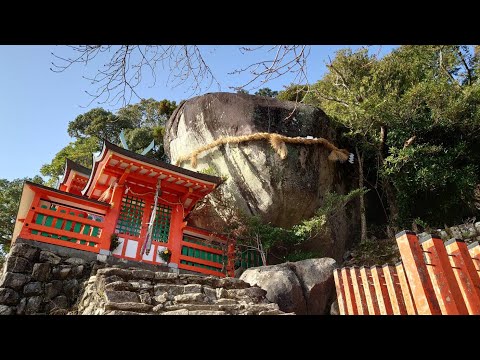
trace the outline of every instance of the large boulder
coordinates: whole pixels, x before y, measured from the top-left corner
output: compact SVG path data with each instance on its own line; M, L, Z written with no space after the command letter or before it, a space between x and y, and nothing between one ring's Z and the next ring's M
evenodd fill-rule
M248 283L252 286L256 285L261 288L267 291L266 298L270 301L277 303L281 311L288 312L294 312L298 315L306 314L315 315L329 314L331 304L335 299L335 295L333 275L333 271L337 266L335 260L330 258L321 258L319 259L311 259L294 262L275 265L250 268L243 272L240 279Z
M281 311L288 312L293 312L298 315L307 314L306 304L301 285L297 277L288 264L278 264L280 265L264 266L248 269L241 275L240 279L248 283L252 286L257 286L267 291L266 298L270 301L278 304Z
M187 161L179 166L224 177L226 181L212 194L208 196L209 202L189 218L190 223L202 227L221 230L225 225L218 219L226 219L228 209L236 208L247 214L258 215L266 223L287 228L313 216L328 191L345 193L350 189L354 168L351 164L328 161L330 151L321 145L301 145L287 144L288 155L283 161L266 140L224 145L199 154L196 169ZM323 137L340 147L336 133L325 113L318 108L272 98L244 94L222 93L211 93L185 101L177 108L167 123L164 141L165 150L174 165L179 157L188 155L198 148L223 137L247 135L260 132L277 133L292 137ZM355 217L352 210L345 209L336 214L333 220L332 232L327 239L318 239L310 245L310 249L322 251L325 255L340 259L345 249L346 242L353 238L351 229L355 227ZM227 206L221 206L219 199L230 201Z
M310 259L294 262L294 271L298 278L303 288L309 314L324 314L328 308L328 305L334 301L335 294L333 272L337 265L335 260L331 258L321 258L317 259Z

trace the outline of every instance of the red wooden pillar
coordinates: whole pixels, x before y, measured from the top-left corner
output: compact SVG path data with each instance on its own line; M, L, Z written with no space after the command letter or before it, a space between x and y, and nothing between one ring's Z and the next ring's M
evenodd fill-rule
M180 259L183 236L183 231L187 223L183 219L183 211L181 205L177 205L173 207L170 222L170 230L168 242L168 247L172 253L170 263L180 265Z
M374 266L370 268L371 272L374 286L377 300L381 316L382 315L392 315L393 313L392 307L388 293L388 292L384 278L383 272L380 267Z
M472 259L474 265L477 271L477 273L480 277L480 246L478 242L474 242L468 246L468 249Z
M396 235L396 239L403 262L406 276L411 289L418 314L423 315L433 315L442 314L428 273L427 267L424 260L423 251L419 244L417 236L414 232L408 231L402 231Z
M372 276L370 270L363 265L360 269L360 274L362 281L362 285L364 290L366 305L367 303L368 313L370 315L380 315L380 310L378 304L373 281Z
M359 268L354 266L349 269L352 283L354 296L357 307L358 313L360 315L367 315L369 314L367 305L363 286L361 283L361 277L360 273Z
M476 270L466 245L464 241L453 238L445 243L446 250L450 258L451 265L465 302L469 314L480 315L480 279L477 274Z
M407 314L400 286L398 279L394 266L384 265L382 268L385 281L390 300L391 301L392 309L394 315L405 315Z
M402 295L406 309L407 315L416 315L417 313L414 301L413 300L410 287L406 278L406 277L402 262L400 262L395 265L397 273L399 283L402 293Z
M350 273L347 268L342 268L341 271L343 286L345 293L345 298L347 313L349 315L354 315L358 314L358 312L353 292L353 287L352 282L350 278Z
M347 315L346 308L345 297L344 286L340 272L338 268L334 270L334 278L336 290L338 306L340 315Z
M105 216L99 244L99 248L107 251L110 249L111 237L115 230L120 213L122 205L122 200L125 188L124 185L118 185L118 183L114 189L112 197L110 201L111 205Z
M235 262L235 244L229 240L227 248L227 275L234 278L235 274L234 264Z
M464 300L450 263L449 257L442 240L437 237L429 236L421 241L420 244L423 249L427 259L427 267L439 304L442 314L451 315L468 314L467 308L465 304Z

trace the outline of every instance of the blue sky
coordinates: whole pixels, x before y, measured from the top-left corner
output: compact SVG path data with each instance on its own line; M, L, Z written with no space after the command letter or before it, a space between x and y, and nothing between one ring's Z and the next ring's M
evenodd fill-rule
M95 107L101 106L112 111L118 109L119 105L94 103L88 106L92 98L84 92L96 90L83 76L92 75L92 67L78 65L62 73L55 73L50 70L51 62L55 60L51 53L62 55L70 53L65 46L27 46L0 46L0 134L0 178L11 179L37 176L42 165L50 162L54 155L72 140L67 133L68 122L77 116ZM206 61L221 85L221 91L232 92L231 86L238 86L247 82L249 78L248 72L242 75L227 75L232 71L266 57L263 51L242 56L237 46L224 46L201 46ZM146 73L144 79L137 91L142 98L166 99L179 101L196 95L184 85L172 89L167 83L167 73L157 72L157 80L154 86L151 78ZM320 79L325 70L325 64L329 56L333 58L335 51L348 46L324 46L318 45L312 47L308 68L309 81L313 82ZM280 90L293 81L293 76L286 75L264 85L274 90ZM374 46L371 50L384 55L392 50L393 46L383 45L382 47ZM216 86L212 86L207 92L219 91ZM132 104L139 100L133 99Z

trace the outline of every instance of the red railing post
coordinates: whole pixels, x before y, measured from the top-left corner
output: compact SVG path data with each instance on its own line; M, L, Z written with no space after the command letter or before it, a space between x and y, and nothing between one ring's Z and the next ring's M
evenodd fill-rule
M428 262L426 265L437 297L442 314L451 315L468 314L467 308L463 299L463 297L451 266L448 254L441 238L428 236L420 242Z
M477 271L477 273L480 277L480 246L478 242L474 242L467 247L471 256L473 263Z
M406 276L411 289L418 314L425 315L442 314L428 273L427 267L424 260L423 251L419 244L417 236L414 232L408 231L402 231L396 235L396 239L403 262Z
M454 274L461 291L466 306L470 314L480 315L480 279L477 274L476 270L466 245L463 240L453 238L445 243L446 250L450 259Z

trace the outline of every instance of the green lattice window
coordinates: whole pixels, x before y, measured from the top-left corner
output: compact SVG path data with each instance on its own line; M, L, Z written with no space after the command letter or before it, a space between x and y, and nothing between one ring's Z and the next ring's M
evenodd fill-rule
M218 242L214 241L206 241L206 240L185 234L184 233L183 240L185 242L187 242L205 246L215 249L223 250L221 249L223 249L222 245Z
M121 210L117 224L116 231L120 233L139 237L140 234L145 204L143 200L139 198L129 197L131 196L125 196L122 200L122 205Z
M219 272L221 271L221 269L214 267L202 264L195 263L186 261L185 260L181 260L180 263L183 264L195 267L199 267L202 268Z
M164 243L168 242L169 233L170 227L170 220L171 216L172 208L166 205L157 204L157 211L154 223L153 234L153 238L155 241L164 242ZM153 212L153 204L151 210Z

